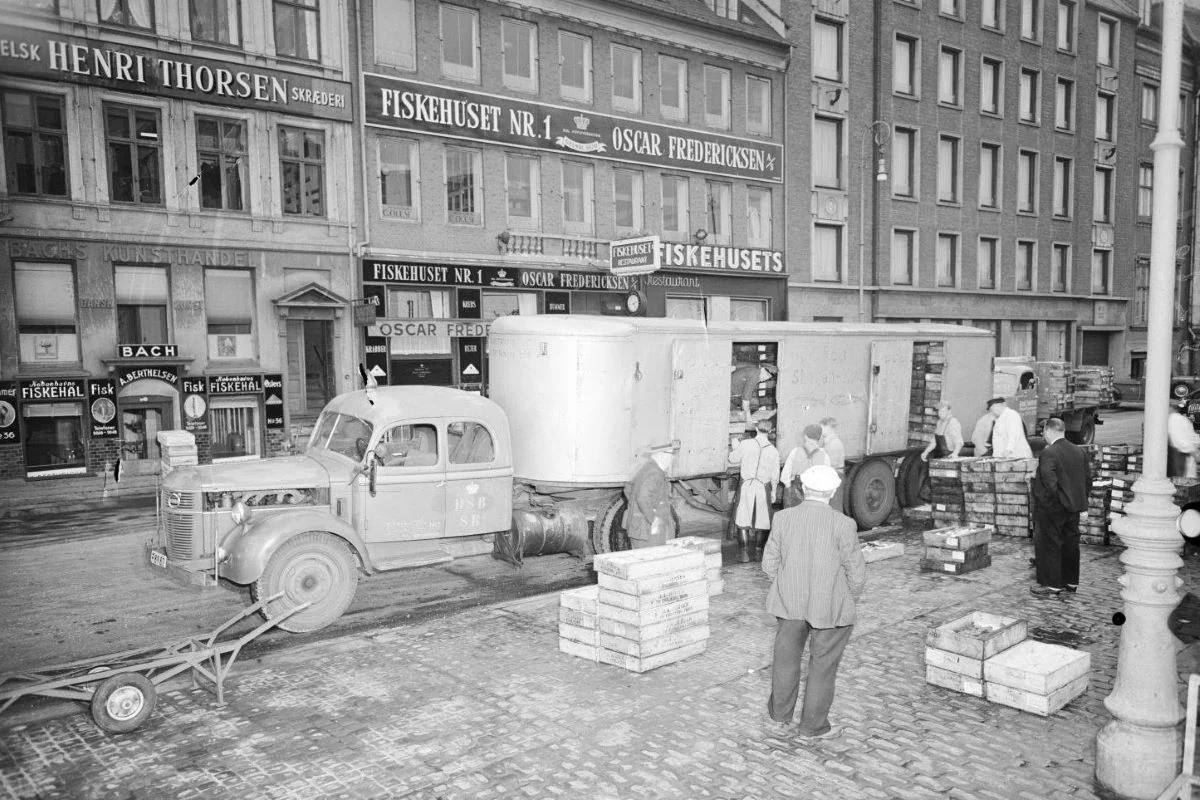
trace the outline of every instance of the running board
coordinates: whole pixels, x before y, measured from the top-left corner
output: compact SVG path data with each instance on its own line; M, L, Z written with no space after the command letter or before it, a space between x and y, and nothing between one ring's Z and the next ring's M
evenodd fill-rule
M449 562L454 560L453 556L443 549L417 551L392 559L373 561L373 567L378 570L386 571L430 565Z

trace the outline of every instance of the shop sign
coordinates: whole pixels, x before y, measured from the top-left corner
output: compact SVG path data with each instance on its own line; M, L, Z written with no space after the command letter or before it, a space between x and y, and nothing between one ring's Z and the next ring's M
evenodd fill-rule
M483 337L487 335L488 322L480 320L462 319L385 319L368 329L370 336L384 337L399 336L464 337Z
M136 93L349 122L352 118L352 84L235 62L227 62L6 25L0 27L0 73L55 82L66 81Z
M255 259L251 251L219 248L204 248L150 245L105 245L103 251L103 259L109 262L132 263L171 264L219 267L249 267L255 265Z
M117 368L117 380L120 388L124 388L135 381L144 379L164 381L174 387L178 387L179 375L176 366L122 366Z
M465 289L459 289L456 293L457 313L457 317L465 319L477 319L481 318L482 311L481 306L481 292L477 289Z
M18 400L18 390L16 382L6 381L8 382L0 382L0 444L16 444L21 442L20 426L18 420L17 408Z
M363 259L362 264L363 282L406 284L428 284L458 286L476 286L510 288L516 287L520 271L512 268L451 266Z
M634 288L634 283L629 277L600 272L577 272L522 269L519 284L522 288L595 291L628 291Z
M268 374L263 376L264 407L265 419L265 429L285 430L284 415L283 382L282 374Z
M536 103L512 98L372 74L364 74L365 121L374 126L567 154L574 157L595 158L772 182L782 182L782 146L774 142L747 139L617 117L574 108Z
M678 268L716 270L728 272L783 275L784 271L783 252L762 249L674 243L660 245L661 255L661 267L665 269Z
M181 387L183 396L182 405L185 430L194 434L208 431L207 417L208 403L207 397L208 391L208 383L204 376L198 377L186 377L181 379Z
M117 410L115 402L116 396L116 389L114 381L110 379L93 379L88 382L90 404L89 409L91 432L91 438L118 438L118 432L115 420Z
M675 275L666 275L661 273L647 277L648 285L667 288L681 288L702 289L701 279L695 276Z
M368 327L368 333L364 338L364 369L376 378L377 384L384 385L388 384L388 375L387 371L389 354L388 339L376 336L370 336ZM363 289L365 300L378 309L382 309L384 305L384 287L377 285L365 285Z
M125 359L172 358L178 357L178 346L174 344L140 344L136 345L118 345L118 357Z
M251 374L247 375L208 375L209 395L216 395L262 394L263 390L262 376Z
M610 269L613 275L646 275L657 271L660 267L660 241L657 235L610 242Z
M37 379L29 381L22 382L20 386L20 399L23 403L27 402L71 400L77 400L81 401L86 399L84 379Z
M456 342L458 361L458 384L478 384L482 382L482 364L483 342L482 338L459 338Z
M545 295L545 314L570 314L570 297L569 293L563 292L547 292Z
M10 257L14 259L31 258L61 260L87 260L87 249L84 244L73 242L36 241L17 240L8 240L7 250Z

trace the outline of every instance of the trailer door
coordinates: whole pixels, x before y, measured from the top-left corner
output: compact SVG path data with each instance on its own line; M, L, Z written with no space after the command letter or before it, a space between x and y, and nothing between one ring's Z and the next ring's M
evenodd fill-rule
M868 428L866 452L871 453L906 449L908 443L908 422L912 373L912 342L907 340L877 340L871 342L871 370L869 388Z
M672 368L670 422L670 439L680 441L680 449L674 460L672 475L682 477L722 472L726 469L730 426L730 378L731 348L727 339L678 339L672 343Z

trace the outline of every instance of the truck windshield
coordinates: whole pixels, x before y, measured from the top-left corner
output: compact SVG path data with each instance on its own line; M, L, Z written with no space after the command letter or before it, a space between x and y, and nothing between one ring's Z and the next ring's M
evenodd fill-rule
M326 410L320 417L309 442L309 447L334 452L355 460L361 460L366 452L373 429L371 424L359 418Z

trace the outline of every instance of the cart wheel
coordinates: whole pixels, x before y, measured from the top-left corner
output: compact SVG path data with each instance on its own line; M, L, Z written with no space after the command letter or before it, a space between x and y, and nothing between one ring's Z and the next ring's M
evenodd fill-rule
M252 596L257 601L283 592L284 596L263 607L262 614L267 620L279 617L292 608L305 602L312 603L309 607L282 620L277 627L293 633L306 633L324 628L339 618L350 604L356 592L358 573L354 555L341 539L325 532L309 531L298 535L282 544L270 558L261 576L252 586Z
M145 676L139 673L123 673L111 677L100 683L92 696L91 711L96 724L102 729L111 733L123 733L135 730L149 718L156 704L156 690L154 684Z

